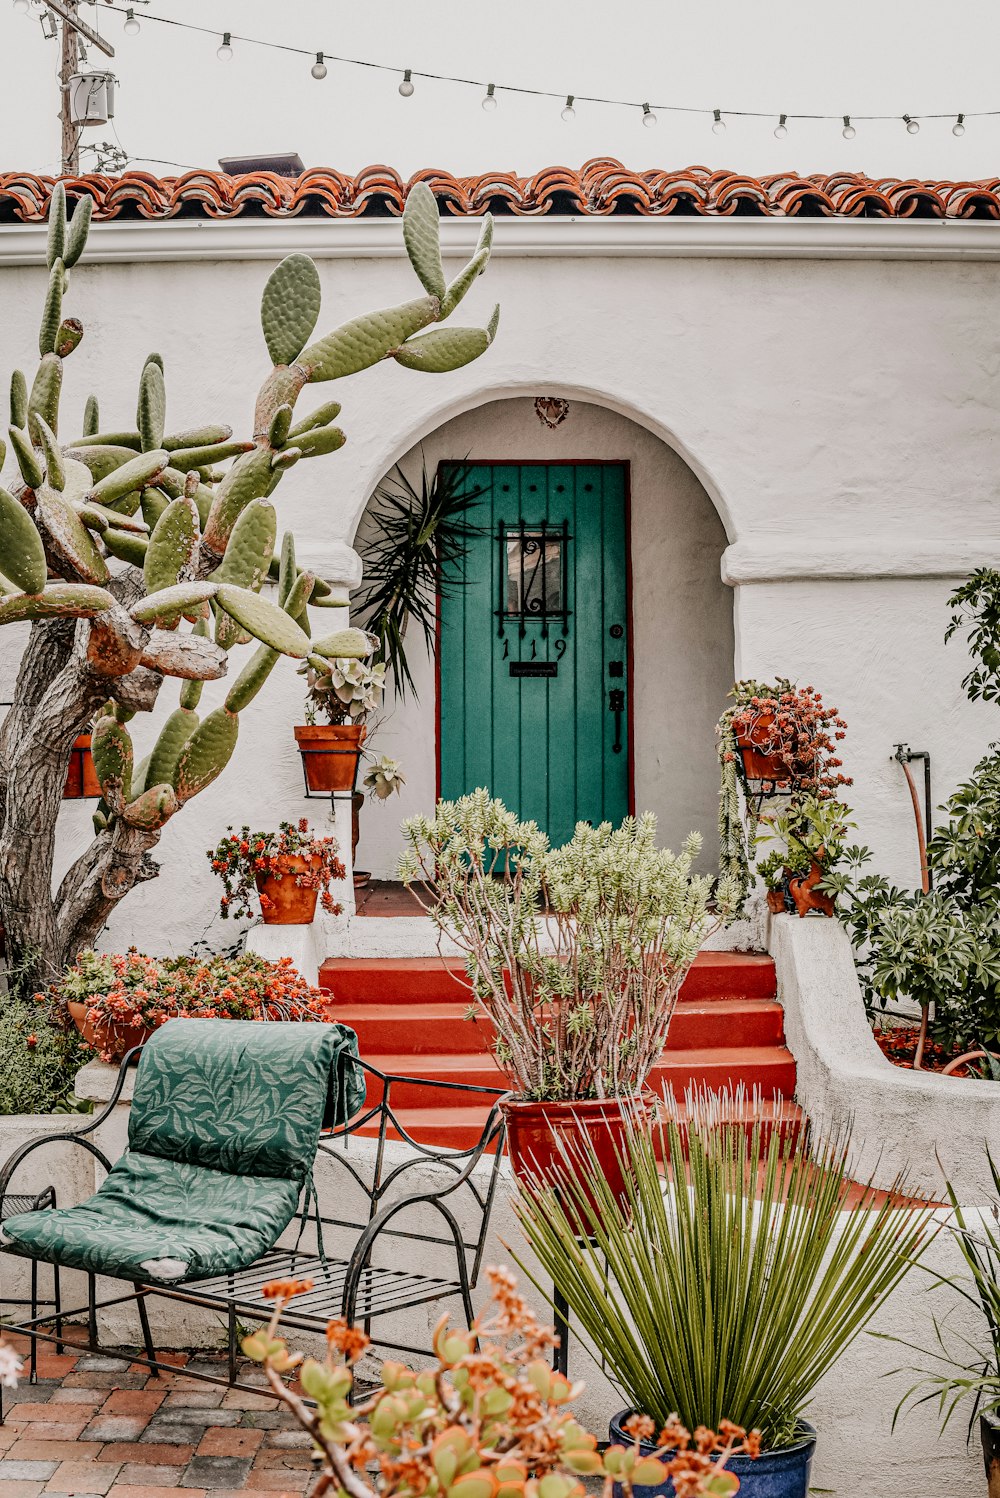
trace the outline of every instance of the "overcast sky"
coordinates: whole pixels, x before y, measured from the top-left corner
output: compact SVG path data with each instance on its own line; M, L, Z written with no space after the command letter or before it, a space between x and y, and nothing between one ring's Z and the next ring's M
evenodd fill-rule
M960 179L1000 175L1000 119L969 120L964 138L953 137L954 113L1000 109L1000 9L995 0L743 0L573 0L569 5L526 0L374 0L334 5L328 0L156 0L144 7L135 0L142 32L124 36L123 17L102 4L84 5L80 13L112 40L118 55L108 65L92 50L90 65L112 67L120 82L114 131L135 166L167 175L178 165L215 167L220 155L296 150L308 166L329 166L353 173L369 163L387 163L405 174L430 165L462 174L493 169L530 173L551 164L578 166L592 156L614 156L632 168L679 168L695 163L742 172L864 170L868 175ZM25 17L0 0L0 54L6 63L0 106L1 170L58 170L57 44L43 39L37 4ZM488 114L480 108L481 88L417 79L412 98L399 98L397 76L329 61L326 80L312 80L309 59L235 42L232 61L217 60L218 38L154 23L153 14L285 44L498 84L499 108ZM713 135L710 119L660 112L655 129L642 128L640 109L578 103L575 121L560 120L561 101L504 93L505 85L711 109L767 111L769 120L729 118L725 135ZM854 141L841 138L841 122L790 121L785 140L772 136L779 113L953 115L908 135L903 123L858 123ZM117 139L109 125L86 131L83 143Z

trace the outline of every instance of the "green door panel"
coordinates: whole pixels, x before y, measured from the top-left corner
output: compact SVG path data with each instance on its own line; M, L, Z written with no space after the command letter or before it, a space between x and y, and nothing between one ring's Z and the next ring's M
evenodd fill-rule
M440 642L440 795L449 800L484 785L522 818L535 820L556 845L571 838L577 820L619 822L629 811L628 696L629 619L626 580L626 465L618 463L586 464L487 464L470 467L468 485L484 491L475 517L483 533L470 543L461 582L442 598ZM621 693L622 713L611 712L612 692ZM524 617L507 612L525 599Z

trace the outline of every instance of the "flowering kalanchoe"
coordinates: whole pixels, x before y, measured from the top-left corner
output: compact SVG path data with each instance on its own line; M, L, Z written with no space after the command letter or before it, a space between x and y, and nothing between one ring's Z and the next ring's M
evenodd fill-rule
M372 664L369 660L350 658L331 658L321 670L312 658L299 669L307 680L307 710L314 716L320 712L332 725L361 721L378 708L385 686L385 663Z
M364 777L364 784L375 798L385 801L391 794L400 792L406 780L401 770L401 762L386 755L384 755L373 762Z
M733 690L737 705L728 714L730 729L738 742L751 744L759 752L773 757L784 770L779 783L800 791L808 791L822 798L833 796L838 786L850 785L853 781L842 773L842 762L836 747L845 738L847 725L836 708L828 707L820 694L810 685L800 688L785 679L780 679L773 687L764 687L752 682L739 682Z
M750 1448L735 1425L720 1432L696 1431L693 1439L675 1423L663 1431L664 1449L649 1457L639 1446L652 1422L638 1426L630 1444L598 1452L596 1438L580 1427L568 1407L582 1390L549 1366L546 1355L556 1343L551 1329L539 1324L524 1301L509 1270L487 1269L494 1300L492 1312L483 1312L469 1331L452 1330L444 1316L433 1334L437 1365L417 1372L389 1359L381 1367L382 1386L364 1402L351 1403L354 1379L351 1367L369 1346L365 1332L338 1319L328 1325L326 1361L293 1354L279 1333L281 1310L296 1293L307 1293L311 1282L277 1281L263 1289L277 1303L269 1324L243 1340L244 1354L262 1363L269 1385L313 1440L313 1453L323 1467L316 1492L338 1491L347 1498L408 1498L427 1492L442 1498L584 1498L580 1477L603 1478L604 1498L610 1498L615 1483L630 1498L634 1487L660 1485L672 1476L678 1498L730 1498L740 1484L724 1467L734 1452ZM308 1407L282 1376L293 1371L316 1409Z
M12 1389L17 1387L19 1375L23 1366L22 1360L10 1344L0 1340L0 1388Z
M292 878L298 887L317 889L323 910L338 915L341 909L330 892L330 883L347 877L344 866L337 856L338 844L333 836L320 837L311 831L307 819L303 818L296 824L282 822L278 830L252 831L245 825L236 834L231 826L215 849L206 852L212 869L221 879L224 892L219 901L222 917L253 918L257 913L257 903L266 913L271 903L267 895L257 889L257 877ZM309 866L303 870L289 871L286 862L289 858L309 860Z

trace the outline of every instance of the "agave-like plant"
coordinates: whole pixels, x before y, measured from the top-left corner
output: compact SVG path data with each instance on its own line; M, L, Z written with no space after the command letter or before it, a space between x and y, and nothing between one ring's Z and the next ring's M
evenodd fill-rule
M806 1131L727 1121L728 1109L693 1104L683 1127L670 1107L652 1124L628 1118L623 1162L628 1200L619 1202L588 1140L565 1150L565 1179L560 1187L520 1195L516 1209L534 1253L630 1408L663 1423L675 1411L688 1428L716 1423L727 1414L738 1424L760 1430L766 1450L792 1443L818 1381L859 1334L920 1254L930 1234L932 1208L899 1194L854 1187L847 1177L848 1139L810 1140Z

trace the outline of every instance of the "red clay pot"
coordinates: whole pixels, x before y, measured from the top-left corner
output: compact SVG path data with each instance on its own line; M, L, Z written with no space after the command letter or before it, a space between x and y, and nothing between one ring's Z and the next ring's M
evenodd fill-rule
M353 791L363 742L366 736L366 726L363 722L331 725L298 725L293 729L302 759L307 786L310 791L331 792Z
M584 1139L590 1140L605 1176L620 1205L624 1207L628 1199L620 1157L624 1156L628 1122L645 1117L646 1105L641 1097L560 1101L526 1101L511 1094L500 1100L507 1131L507 1147L513 1171L522 1188L558 1185L565 1179L567 1165L559 1150L557 1140L563 1140L572 1154L580 1151Z
M772 914L779 914L784 912L786 907L785 902L785 894L783 889L777 890L768 890L766 895L768 908Z
M255 877L259 893L263 897L261 905L264 924L311 924L314 918L318 897L318 889L299 885L294 875L319 867L321 860L316 856L307 858L298 855L284 857L279 861L283 872L281 878L272 874L258 873Z
M93 1023L88 1019L89 1005L76 1001L67 1001L68 1010L83 1039L96 1050L110 1055L112 1060L119 1061L133 1047L144 1044L153 1033L152 1028L120 1024L104 1020Z
M790 767L780 754L768 753L759 746L768 742L775 715L771 713L762 713L746 732L737 732L736 741L740 751L747 779L775 782L787 781L790 777Z
M91 754L91 737L88 732L77 736L74 742L63 793L63 799L100 798L101 790Z
M818 861L813 860L809 872L803 876L793 876L788 881L788 888L799 916L803 917L815 910L828 917L834 916L834 898L829 894L814 887L824 878L824 871Z

